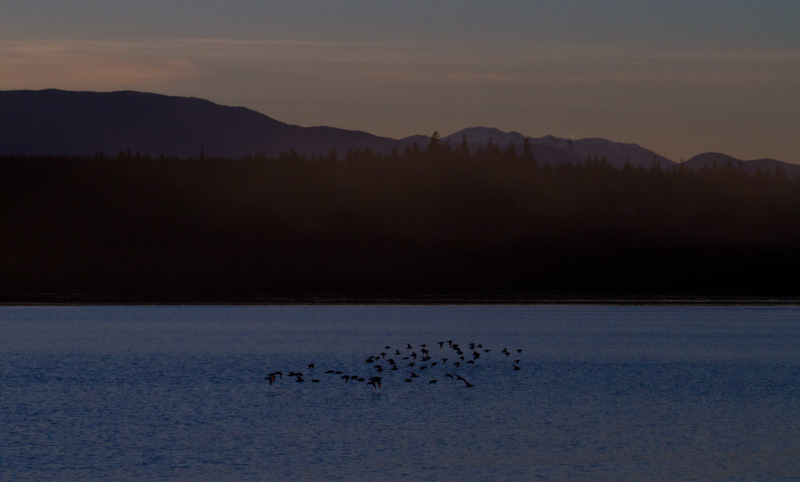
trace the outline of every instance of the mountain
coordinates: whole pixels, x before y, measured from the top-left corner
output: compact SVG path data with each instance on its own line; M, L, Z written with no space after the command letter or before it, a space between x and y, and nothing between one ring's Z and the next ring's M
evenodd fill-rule
M495 128L481 127L474 127L465 129L441 138L440 142L449 142L452 148L457 148L465 141L471 150L485 147L489 141L501 147L507 147L513 144L517 148L519 153L525 138L522 134L515 132L507 133ZM531 141L531 152L540 164L548 163L552 165L563 164L579 164L587 159L559 148L533 142L533 137ZM421 147L426 146L431 136L415 135L400 140L409 146L415 142Z
M531 140L532 143L558 148L574 154L584 159L591 157L605 158L613 167L622 168L627 163L635 167L642 167L649 168L656 164L663 166L669 166L675 164L670 160L637 144L614 142L606 139L596 138L586 138L577 140L558 138L550 136Z
M205 155L238 158L251 154L278 155L293 148L308 154L326 154L331 148L343 153L350 149L368 148L380 153L389 153L399 142L363 132L325 127L301 127L287 124L246 108L221 106L206 100L127 91L103 93L45 90L41 91L0 91L0 154L65 155L93 155L99 151L111 156L128 149L157 156L197 157L202 151Z
M590 138L574 140L554 137L550 135L539 138L530 137L516 132L504 132L496 128L480 127L474 127L465 129L443 138L442 141L449 141L454 145L458 145L464 140L471 146L483 146L490 140L503 148L513 144L519 149L527 138L533 150L534 155L540 163L556 164L565 162L576 163L585 161L588 157L600 159L604 157L613 167L620 168L628 162L631 166L650 168L656 163L663 166L669 166L675 164L670 160L654 152L635 144L620 143L598 138Z
M100 153L113 156L122 151L138 152L155 157L162 155L189 158L204 155L211 157L240 158L250 154L277 156L293 149L304 154L324 155L334 148L340 155L352 150L369 149L380 154L389 154L395 148L402 149L416 142L421 148L427 146L430 136L418 135L398 140L362 132L323 126L305 127L287 124L247 108L223 106L201 99L129 91L111 92L77 92L50 89L38 91L0 91L0 154L90 156ZM612 166L620 168L627 164L647 168L657 164L665 167L675 165L672 161L637 144L621 143L599 138L569 139L547 136L538 138L488 127L471 127L441 138L456 148L465 140L471 149L485 146L489 141L503 148L514 144L519 151L526 139L540 164L580 163L589 158L606 159ZM689 168L698 169L714 163L732 163L749 172L768 171L781 167L792 177L800 173L800 166L771 159L742 161L723 154L705 153L686 161Z
M719 153L708 152L693 157L682 164L692 170L698 170L712 166L724 167L728 165L741 169L751 174L771 172L775 172L779 168L783 170L789 178L794 178L800 174L800 165L785 162L772 159L740 160L731 156Z
M471 127L442 138L442 141L449 141L452 145L457 146L464 140L471 146L483 146L490 140L495 144L502 147L506 147L513 143L518 147L522 146L525 136L517 132L505 132L495 128L487 127Z

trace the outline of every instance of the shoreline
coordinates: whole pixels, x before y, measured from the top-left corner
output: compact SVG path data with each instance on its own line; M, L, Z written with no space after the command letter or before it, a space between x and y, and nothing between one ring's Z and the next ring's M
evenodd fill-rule
M346 305L408 305L431 306L441 305L464 306L513 305L624 305L680 306L685 305L733 306L779 306L800 305L800 297L785 296L701 295L501 295L430 295L410 294L392 295L290 294L271 295L255 294L234 295L181 293L124 295L72 293L13 293L0 293L0 306L111 306L115 305L148 306L168 305L225 306L285 306L290 305L305 306Z

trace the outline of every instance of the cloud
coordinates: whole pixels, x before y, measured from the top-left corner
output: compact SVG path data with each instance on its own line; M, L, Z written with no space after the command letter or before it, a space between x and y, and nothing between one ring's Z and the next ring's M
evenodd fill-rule
M158 44L143 43L90 42L76 41L0 41L0 89L29 89L55 87L74 89L96 89L100 90L154 87L166 82L195 77L202 75L197 65L191 58L162 51Z
M182 83L223 82L227 79L233 86L260 82L264 78L286 82L314 83L311 79L365 83L379 82L391 86L422 83L437 87L463 87L487 85L538 86L650 83L671 84L712 83L797 83L800 76L800 50L749 50L655 51L630 46L569 44L554 45L524 44L483 46L479 44L406 42L321 42L278 40L245 40L202 38L180 38L137 42L60 41L50 40L26 41L0 41L0 88L64 87L106 90L120 88L143 89Z

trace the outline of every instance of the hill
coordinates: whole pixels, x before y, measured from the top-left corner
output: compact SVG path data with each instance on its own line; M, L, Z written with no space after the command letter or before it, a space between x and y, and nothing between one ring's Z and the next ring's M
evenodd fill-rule
M127 91L117 92L77 92L57 90L24 91L0 91L0 155L69 156L92 156L99 153L114 157L119 151L169 157L192 158L203 157L240 158L250 155L278 156L293 149L301 154L327 155L332 149L339 153L367 149L383 155L417 144L424 149L430 136L418 135L397 140L364 132L324 126L304 127L287 124L247 108L223 106L203 99ZM605 159L612 167L620 168L626 165L649 168L656 164L664 167L675 166L671 160L637 144L621 143L599 138L567 139L553 136L533 137L489 127L471 127L444 137L440 140L458 148L465 140L471 149L481 148L490 142L503 148L513 145L520 150L526 139L539 164L580 164L588 158ZM706 153L686 161L688 168L697 169L715 163L732 163L751 173L771 171L781 166L791 178L800 173L800 166L771 159L743 161L721 154Z
M301 127L284 123L246 108L221 106L206 100L127 91L102 93L45 90L41 91L0 91L0 154L64 155L85 156L100 152L110 155L129 150L157 156L196 157L200 155L239 158L249 154L260 153L270 156L296 149L308 154L326 154L331 148L343 153L349 149L368 149L387 154L398 141L361 132L327 127Z
M495 128L481 127L475 127L462 130L441 139L457 146L464 140L472 147L484 145L489 141L502 147L514 146L520 148L526 139L530 144L534 154L539 162L553 164L582 162L589 158L606 159L613 167L620 168L627 163L633 166L649 168L656 164L666 167L675 164L670 160L652 151L635 144L621 143L599 138L571 139L560 138L550 135L539 138L527 136L517 132L505 132Z
M690 169L695 171L706 168L731 166L735 168L740 169L750 174L774 172L779 169L786 173L788 177L794 178L800 174L800 165L783 162L774 159L740 160L736 158L725 154L708 152L696 156L684 162L684 165Z

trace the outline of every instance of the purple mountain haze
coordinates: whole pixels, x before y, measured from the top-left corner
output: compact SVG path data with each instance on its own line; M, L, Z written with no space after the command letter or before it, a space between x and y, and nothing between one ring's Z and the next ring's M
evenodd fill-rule
M396 140L363 132L322 126L304 127L287 124L246 108L222 106L202 99L126 91L105 93L43 90L39 91L0 91L0 154L90 156L100 153L112 156L127 150L156 157L163 155L190 158L199 155L238 158L251 154L274 156L293 150L305 154L325 155L335 149L340 156L350 150L368 149L381 154L389 154L394 149L401 150L415 142L424 149L430 136L419 135ZM598 138L567 139L548 136L537 138L486 127L471 127L441 138L456 148L465 140L472 149L490 142L502 147L515 146L519 152L526 137L539 164L581 163L588 158L604 159L615 167L631 166L649 168L656 164L667 167L676 164L665 157L636 144L620 143ZM749 172L773 170L781 166L791 177L800 173L800 166L771 159L743 161L721 154L705 153L691 159L685 164L693 169L730 163Z

